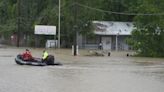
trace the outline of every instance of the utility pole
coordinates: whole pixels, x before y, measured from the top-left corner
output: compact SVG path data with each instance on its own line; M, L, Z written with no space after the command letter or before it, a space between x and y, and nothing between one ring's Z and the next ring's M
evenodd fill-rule
M74 33L75 33L74 36L74 56L77 56L77 33L78 35L77 30L78 30L77 27L78 29L77 24L77 3L76 5L77 1L78 0L75 0L74 9L74 27L73 25Z
M59 9L58 22L58 48L60 48L60 4L61 0L59 0Z
M18 14L17 17L17 47L19 47L19 45L20 39L19 41L20 35L20 12L21 4L21 0L17 0L17 5L18 3L17 7L17 11L18 9L17 14Z

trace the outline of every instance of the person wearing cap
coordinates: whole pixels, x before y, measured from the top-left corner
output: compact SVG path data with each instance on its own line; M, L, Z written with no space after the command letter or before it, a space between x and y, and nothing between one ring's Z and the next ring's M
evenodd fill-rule
M26 50L22 55L23 60L28 61L32 60L33 58L30 51L27 49Z

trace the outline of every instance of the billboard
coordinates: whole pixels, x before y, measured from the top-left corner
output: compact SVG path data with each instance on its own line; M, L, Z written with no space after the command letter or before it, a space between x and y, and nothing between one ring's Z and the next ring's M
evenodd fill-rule
M52 26L44 25L35 25L35 29L34 34L43 35L56 35L56 26Z

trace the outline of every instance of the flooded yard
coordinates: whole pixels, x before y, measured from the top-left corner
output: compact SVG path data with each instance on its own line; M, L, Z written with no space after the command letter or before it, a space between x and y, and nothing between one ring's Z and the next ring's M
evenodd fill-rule
M55 49L48 49L48 53L55 55L57 61L63 63L63 66L46 66L42 67L34 66L27 66L25 65L21 66L16 64L14 60L17 54L24 52L24 48L1 48L0 51L0 92L164 92L164 59L160 58L155 58L133 57L126 57L126 52L111 52L111 56L98 57L94 56L91 57L82 55L88 52L86 51L79 51L83 53L78 56L71 56L71 50L63 49L59 50ZM33 56L37 57L41 57L43 49L31 49Z

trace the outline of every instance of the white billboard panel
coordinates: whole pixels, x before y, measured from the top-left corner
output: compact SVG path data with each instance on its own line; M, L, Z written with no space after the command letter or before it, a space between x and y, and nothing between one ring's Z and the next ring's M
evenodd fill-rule
M42 25L36 25L35 28L34 34L43 35L56 35L56 26L52 26Z

